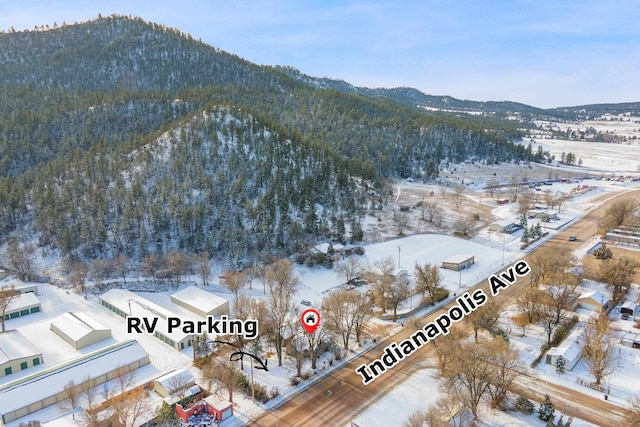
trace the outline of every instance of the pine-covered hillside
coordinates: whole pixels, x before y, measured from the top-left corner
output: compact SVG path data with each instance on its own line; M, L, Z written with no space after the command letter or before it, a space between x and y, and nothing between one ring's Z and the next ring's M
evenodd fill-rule
M376 94L350 90L349 84L330 86L297 76L285 67L261 67L207 45L179 31L134 18L113 16L73 25L58 25L27 32L0 33L0 244L17 232L37 234L40 244L79 257L114 257L121 254L140 259L147 253L164 253L174 248L197 253L203 251L233 261L268 251L290 252L319 239L347 239L352 224L358 236L359 220L372 203L361 194L376 194L381 177L413 177L426 181L436 178L443 165L470 160L491 163L532 159L532 153L513 141L520 138L518 122L429 112Z
M122 158L108 155L80 155L68 164L54 162L41 170L35 178L33 197L41 244L58 246L64 254L80 255L88 259L108 257L119 254L140 260L152 253L160 254L175 250L191 253L207 252L233 262L252 257L262 251L281 254L299 250L319 236L340 240L349 239L346 229L359 230L368 183L349 177L344 162L324 146L288 138L246 112L221 107L194 115L153 141Z

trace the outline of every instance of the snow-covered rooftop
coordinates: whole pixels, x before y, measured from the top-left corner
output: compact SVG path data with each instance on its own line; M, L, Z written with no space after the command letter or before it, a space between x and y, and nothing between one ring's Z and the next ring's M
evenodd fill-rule
M610 298L606 295L597 290L589 289L585 289L581 294L579 298L579 300L590 298L602 304L603 306L607 304L610 300Z
M450 257L443 261L441 262L446 263L459 264L464 262L474 257L474 255L464 254L459 254Z
M195 383L195 378L191 372L188 369L184 368L169 373L158 378L154 381L161 384L163 388L171 393L175 391L174 389L182 385L187 385ZM179 380L174 380L174 378L179 378Z
M72 339L76 341L84 337L94 331L109 331L109 329L90 317L84 313L78 312L77 313L67 312L52 320L51 325L57 328Z
M16 330L10 330L0 334L0 365L12 360L27 358L39 355L41 355L41 351L39 350L18 331Z
M76 383L81 383L84 378L97 378L118 368L142 359L148 359L148 355L138 342L133 340L111 346L78 358L74 360L0 386L0 414L11 412L61 392L66 384L72 380Z
M559 346L550 348L546 354L553 356L561 356L568 360L575 360L579 355L581 351L581 347L578 341L580 335L583 329L580 328L576 328Z
M100 297L100 299L112 305L128 315L143 318L151 318L158 317L164 320L156 322L156 330L166 336L178 341L180 341L191 335L183 332L181 328L174 329L170 334L168 331L168 323L166 319L170 317L176 317L183 321L202 321L202 318L189 311L174 304L170 309L159 305L137 294L125 289L111 289Z
M20 310L25 308L34 306L40 304L38 297L33 293L25 293L17 295L14 299L13 297L12 301L8 305L6 312L8 313L13 311Z
M201 289L194 286L189 286L171 295L171 298L182 302L187 305L193 307L202 312L209 313L218 308L228 303L228 300Z

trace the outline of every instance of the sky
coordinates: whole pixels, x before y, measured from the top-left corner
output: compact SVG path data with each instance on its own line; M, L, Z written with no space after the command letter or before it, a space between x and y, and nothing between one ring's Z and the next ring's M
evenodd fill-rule
M599 103L640 101L640 5L637 1L543 0L530 1L506 0L431 1L277 0L252 1L240 0L157 0L153 1L131 0L0 0L0 29L32 30L35 26L79 22L113 14L131 15L179 29L206 43L258 64L292 66L311 76L341 79L357 86L376 87L412 87L428 94L483 101L514 101L545 108Z

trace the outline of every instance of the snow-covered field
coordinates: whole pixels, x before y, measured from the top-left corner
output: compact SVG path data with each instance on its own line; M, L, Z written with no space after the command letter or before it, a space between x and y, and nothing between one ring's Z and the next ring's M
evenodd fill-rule
M542 146L544 151L548 151L555 156L556 161L559 161L563 152L576 154L577 158L582 159L583 162L581 167L567 168L575 172L587 172L607 174L637 174L640 170L640 145L631 145L584 141L575 141L552 139L540 139L533 146L534 153L538 146Z

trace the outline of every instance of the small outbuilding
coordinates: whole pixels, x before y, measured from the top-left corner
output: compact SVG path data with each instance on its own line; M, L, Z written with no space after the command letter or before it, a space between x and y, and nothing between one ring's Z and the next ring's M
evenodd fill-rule
M475 256L466 254L459 254L442 261L442 268L457 271L463 270L468 268L475 263Z
M77 350L112 337L111 330L90 317L87 314L78 312L78 313L67 312L52 320L49 328Z
M578 299L578 307L588 310L596 312L601 312L608 307L610 302L610 298L599 291L595 290L588 290L580 295Z
M194 286L190 286L171 295L171 302L184 308L202 317L228 315L229 313L229 301L212 293Z
M43 363L43 359L41 351L37 348L16 329L0 333L0 377L10 375Z
M179 369L157 378L153 383L153 389L161 396L165 398L174 394L187 391L191 387L195 385L195 378L188 369Z

